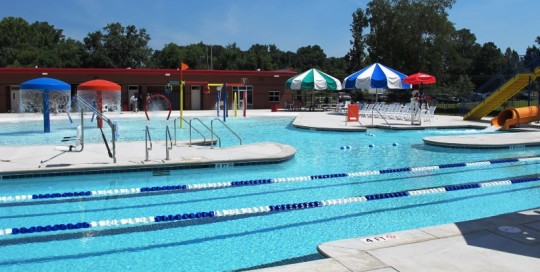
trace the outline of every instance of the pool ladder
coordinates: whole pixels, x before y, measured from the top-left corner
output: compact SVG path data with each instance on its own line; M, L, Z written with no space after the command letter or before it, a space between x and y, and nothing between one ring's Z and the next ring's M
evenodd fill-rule
M177 128L176 121L181 119L183 122L188 124L190 128L190 132L189 145L190 147L192 144L192 130L193 130L203 137L203 144L207 144L207 140L204 134L191 125L191 121L186 121L183 117L174 119L174 143L176 146L177 142L177 137L176 132Z
M170 160L170 152L169 152L173 147L173 143L169 127L167 124L165 132L165 143L166 155L165 160ZM146 126L145 133L145 161L148 162L149 160L149 151L152 150L152 141L150 131L148 126Z
M210 132L210 138L211 136L210 142L213 149L215 143L214 139L214 135L217 139L218 144L219 142L219 147L221 147L221 137L220 137L215 133L214 128L214 121L218 121L238 139L240 143L241 146L242 144L242 138L228 126L222 121L218 118L213 119L210 123L210 127L209 127L200 120L202 119L197 118L193 118L188 121L189 127L189 146L193 145L192 144L192 138L193 130L200 134L203 138L205 143L206 143L206 138L203 133L202 133L193 126L193 122L195 121L199 123L204 127ZM176 141L176 118L175 121L175 143ZM183 121L186 122L186 120L182 118Z
M214 118L211 122L211 129L210 127L212 134L212 144L213 142L213 135L215 135L214 130L213 131L214 126L213 125L214 121L218 121L226 128L235 136L239 139L239 144L242 145L242 140L240 136L236 133L220 119L216 118ZM219 147L221 147L221 138L219 141ZM216 136L219 140L219 138L217 135Z
M145 161L148 162L149 160L149 151L152 150L152 142L150 133L149 128L150 127L146 126L145 135L145 152L146 156L145 157Z

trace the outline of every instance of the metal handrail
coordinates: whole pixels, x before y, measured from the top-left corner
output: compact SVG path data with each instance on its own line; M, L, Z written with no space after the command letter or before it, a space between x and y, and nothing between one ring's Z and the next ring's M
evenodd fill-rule
M190 140L189 144L191 147L191 129L195 130L198 134L199 133L203 138L205 144L207 141L205 135L195 128L196 127L191 126L191 123L187 121L182 117L174 119L174 132L175 146L177 142L176 129L176 121L180 119L184 122L188 124L190 127Z
M213 126L213 121L217 120L218 121L234 135L239 139L240 145L242 145L242 140L240 136L236 133L220 119L216 118L211 121L211 127L212 135L214 135ZM219 145L221 148L221 141L220 139Z
M146 126L145 135L145 150L146 154L145 161L149 161L149 150L152 150L152 142L150 133L149 128L150 127ZM148 149L148 143L150 140L150 146Z
M74 96L77 101L78 106L80 104L79 103L90 110L95 114L102 119L110 126L112 133L112 146L113 162L115 163L117 162L116 157L116 144L117 126L108 118L99 111L95 109L95 108L76 94ZM79 107L81 109L81 113L83 107L79 106Z
M168 125L166 125L165 139L166 147L166 156L165 160L170 160L169 151L170 150L171 150L173 146L172 144L172 140L170 132Z
M214 134L212 129L210 128L206 125L198 118L191 118L189 124L192 129L193 127L191 123L194 119L195 120L199 122L206 128L211 132L211 148L215 147L214 146L214 142L213 137L215 135L217 137L221 148L221 138L217 135ZM190 145L191 147L192 137L191 128L190 130Z

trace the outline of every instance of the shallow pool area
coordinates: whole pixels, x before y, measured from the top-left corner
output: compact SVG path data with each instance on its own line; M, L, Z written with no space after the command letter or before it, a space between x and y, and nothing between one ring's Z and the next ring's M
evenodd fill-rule
M320 258L315 247L323 242L468 220L540 206L540 181L509 183L505 181L519 177L538 177L540 147L513 149L471 149L447 148L423 145L422 138L429 136L498 133L493 131L469 129L392 130L370 129L365 133L317 131L293 128L292 117L254 117L250 118L229 118L226 124L239 134L245 143L271 141L290 145L298 149L295 157L287 162L276 164L182 170L35 178L4 179L0 181L0 229L4 231L0 238L0 269L8 271L24 271L33 269L41 271L128 269L134 271L227 271L251 269ZM54 120L51 135L45 135L31 124L5 124L0 139L1 145L22 145L30 149L31 145L54 144L67 134L73 133L75 125L62 120ZM164 125L175 126L171 121L147 121L141 118L117 119L120 129L120 141L144 141L144 126L150 126L155 140L164 139ZM497 186L480 186L457 190L401 196L401 192L419 191L464 184L499 182ZM94 123L86 122L87 142L99 142L102 136ZM219 127L224 146L236 145L235 138ZM189 140L189 131L177 129L178 139ZM15 195L37 197L15 200ZM201 118L207 125L213 117ZM12 234L13 228L20 232L23 227L24 233ZM394 193L391 197L377 197Z

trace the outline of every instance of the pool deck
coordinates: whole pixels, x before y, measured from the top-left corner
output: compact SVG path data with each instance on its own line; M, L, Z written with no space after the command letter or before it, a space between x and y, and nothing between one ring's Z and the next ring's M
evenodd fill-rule
M323 243L318 246L318 252L329 258L263 269L257 271L467 271L537 271L540 266L540 207L530 210L506 214L470 221L415 229ZM182 165L204 165L225 163L272 162L287 160L295 155L296 149L283 143L256 143L224 148L204 146L189 146L187 142L177 143L170 152L170 159L166 160L165 143L155 141L147 162L144 142L117 143L116 164L108 156L104 144L85 144L83 152L68 152L53 159L49 159L60 152L54 150L55 145L14 147L0 147L0 175L49 171L65 171ZM463 121L462 117L437 115L429 122L424 122L420 125L412 125L408 121L361 117L359 122L346 122L345 115L328 112L301 112L258 110L248 110L248 116L287 116L296 117L292 126L307 129L364 132L370 128L407 129L462 128L489 128L489 118L478 121ZM519 133L485 134L477 135L430 137L424 139L425 144L471 148L507 148L540 145L540 124L535 123L522 127ZM10 114L0 114L0 122L16 121L20 118L29 119L28 115ZM215 116L215 111L191 111L184 113L184 118L204 116ZM122 118L141 117L144 113L121 113ZM29 117L40 120L41 116L33 115ZM54 116L51 118L65 118L65 116ZM172 116L179 116L178 111Z

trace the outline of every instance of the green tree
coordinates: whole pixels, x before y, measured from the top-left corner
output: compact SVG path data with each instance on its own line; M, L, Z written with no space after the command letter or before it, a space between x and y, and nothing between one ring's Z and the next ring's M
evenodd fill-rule
M84 66L90 68L110 68L115 67L111 60L108 52L104 45L104 35L99 31L95 31L97 32L89 33L84 39L84 45L86 56L85 54Z
M241 61L243 57L243 53L240 48L237 47L236 43L226 45L222 53L217 56L217 66L215 66L221 68L219 69L230 70L237 70L242 65Z
M0 20L0 64L3 68L7 66L14 67L31 67L35 66L44 67L80 67L81 64L80 59L83 54L82 50L82 44L72 39L65 39L61 29L57 29L45 22L36 22L29 25L23 18L7 17Z
M351 48L345 58L349 63L348 71L346 71L350 73L356 71L365 66L365 60L367 53L367 47L364 34L363 36L364 28L368 27L368 19L365 15L363 9L359 8L352 14L353 19L350 30L352 34L352 39L350 42Z
M505 59L502 53L498 47L492 42L488 42L483 45L473 63L474 68L472 72L471 80L477 85L475 86L480 86L484 82L488 80L500 71L505 65Z
M455 32L452 36L451 42L453 50L449 55L449 65L447 71L456 78L450 78L451 80L455 80L464 75L470 75L473 71L474 68L473 63L474 59L476 59L481 49L481 45L476 42L476 36L467 29L462 29Z
M258 69L265 70L274 70L275 68L272 62L272 57L270 53L269 46L267 45L255 44L250 47L246 52L247 56L247 62L244 67L248 70L254 70Z
M62 41L56 48L56 52L60 62L60 67L69 68L79 68L83 66L85 56L84 45L80 42L73 39L69 38Z
M90 34L84 39L85 47L89 56L87 64L91 67L131 68L146 67L149 63L152 53L152 49L147 45L150 38L145 29L138 30L135 26L131 25L124 27L119 23L112 23L103 28L105 34L99 31Z
M179 68L179 64L182 59L184 50L179 46L173 43L168 43L170 44L166 44L162 50L156 50L153 55L151 63L152 63L152 67L157 68L174 69Z
M301 47L297 50L296 54L297 54L295 63L295 67L301 71L304 71L313 68L322 69L325 63L326 59L326 55L321 47L317 45L312 45L314 46L309 46Z
M444 73L446 66L446 54L454 29L452 24L448 19L447 9L451 8L456 0L374 0L368 3L367 13L370 31L366 38L370 62L379 62L404 72L427 71L436 74Z
M533 45L527 48L526 53L524 57L524 60L526 67L530 69L531 71L537 67L540 66L540 50L537 46L533 44ZM538 36L535 41L540 47L540 36Z

